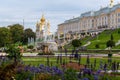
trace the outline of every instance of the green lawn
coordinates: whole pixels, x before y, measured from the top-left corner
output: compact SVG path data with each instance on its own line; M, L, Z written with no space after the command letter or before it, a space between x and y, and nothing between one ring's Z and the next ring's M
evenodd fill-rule
M106 47L106 43L109 39L110 41L111 34L112 34L115 42L119 42L117 41L120 40L120 34L118 34L118 30L120 29L115 29L117 30L108 30L104 31L95 38L96 39L91 40L91 44L88 46L86 47L89 49L96 49L95 46L97 43L100 47L100 49L105 49ZM115 47L115 49L118 48L120 47Z
M120 29L115 29L117 30L106 30L101 33L96 37L94 38L89 37L91 36L87 36L81 40L82 45L84 45L88 42L86 41L90 41L92 43L86 47L88 48L86 49L96 49L96 46L95 48L96 43L97 44L99 45L99 48L97 48L97 49L104 49L106 48L106 43L109 39L110 40L111 35L112 33L115 43L119 42L117 41L120 40L120 33L117 32L120 31ZM67 48L70 50L74 49L72 45L70 44L68 45L63 46ZM113 49L120 49L120 45L113 47Z
M45 57L23 57L22 59L25 64L27 65L31 64L29 65L38 66L41 64L42 64L46 65L47 61L47 58ZM103 63L107 62L107 58L96 58L96 64L96 65L99 70L99 65L101 64L99 64L101 60ZM60 64L57 64L56 61L56 57L52 57L48 60L50 61L50 65L55 66L60 66ZM86 57L82 57L81 60L81 64L86 64ZM69 58L67 57L68 58L64 57L62 59L66 61L67 64L69 62ZM120 58L114 58L111 60L119 62L120 60ZM90 58L90 63L93 64L95 59L95 58ZM72 59L72 62L78 62L74 59Z

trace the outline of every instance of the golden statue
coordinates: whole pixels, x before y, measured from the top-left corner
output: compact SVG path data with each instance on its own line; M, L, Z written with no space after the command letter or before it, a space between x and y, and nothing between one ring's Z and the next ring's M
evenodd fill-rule
M110 7L113 7L114 3L114 0L110 0Z

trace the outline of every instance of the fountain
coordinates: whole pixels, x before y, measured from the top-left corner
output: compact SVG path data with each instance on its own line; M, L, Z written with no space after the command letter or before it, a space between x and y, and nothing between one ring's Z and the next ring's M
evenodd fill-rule
M44 53L49 53L55 51L59 50L58 49L57 43L56 43L54 39L54 35L50 32L50 25L49 20L47 23L46 20L44 17L44 15L42 15L42 19L41 17L40 22L37 22L36 27L36 46L37 48L41 48L42 49Z

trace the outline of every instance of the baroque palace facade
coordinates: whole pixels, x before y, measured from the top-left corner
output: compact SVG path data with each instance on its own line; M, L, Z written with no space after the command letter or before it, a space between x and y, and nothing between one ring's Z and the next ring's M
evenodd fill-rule
M79 36L81 36L81 32L82 33L86 33L95 34L93 33L97 34L99 32L107 29L111 29L120 28L120 3L118 4L117 4L113 6L101 8L100 10L96 11L92 11L86 12L82 14L81 15L81 16L71 19L65 21L65 22L58 25L58 32L57 30L58 35L58 39L60 39L60 36L63 35L64 37L65 38L66 38L68 33L77 34L75 33L80 34Z

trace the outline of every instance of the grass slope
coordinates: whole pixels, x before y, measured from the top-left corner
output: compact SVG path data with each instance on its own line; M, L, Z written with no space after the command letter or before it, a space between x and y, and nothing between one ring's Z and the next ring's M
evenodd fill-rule
M118 35L118 31L120 31L120 29L115 29L117 30L106 30L99 34L97 37L90 41L92 43L88 46L86 47L89 49L96 49L95 45L98 44L99 45L99 49L105 49L106 47L106 43L109 39L110 41L111 34L112 34L115 42L119 42L117 41L120 40L120 32ZM113 49L119 49L120 48L120 44L119 46L117 46Z

